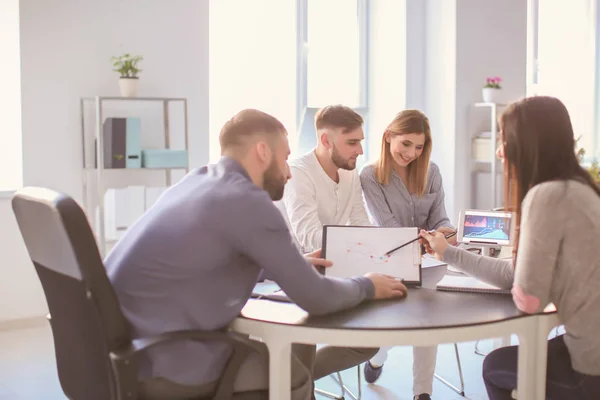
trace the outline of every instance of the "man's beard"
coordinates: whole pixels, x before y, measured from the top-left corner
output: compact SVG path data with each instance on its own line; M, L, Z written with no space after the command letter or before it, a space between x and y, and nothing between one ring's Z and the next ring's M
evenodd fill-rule
M274 160L273 160L265 172L263 176L263 185L264 189L269 195L273 201L277 201L282 199L284 193L284 189L286 182L286 177L281 175Z
M337 168L340 168L346 170L354 170L356 167L356 159L352 159L344 160L339 153L335 145L332 148L332 161Z

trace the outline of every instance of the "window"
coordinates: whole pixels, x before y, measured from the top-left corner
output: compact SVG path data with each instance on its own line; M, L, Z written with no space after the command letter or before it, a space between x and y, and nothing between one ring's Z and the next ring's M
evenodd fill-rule
M530 0L530 29L528 95L549 95L559 98L568 108L576 138L581 136L578 145L585 148L589 159L598 156L599 149L597 145L598 128L595 121L597 104L597 69L596 58L598 54L596 40L596 0L575 0L567 2L560 0Z
M306 28L307 38L306 46L307 66L307 107L320 108L326 105L342 103L350 107L357 108L365 105L361 98L360 76L361 62L361 28L359 4L358 0L306 0L307 14Z
M367 107L367 13L367 0L210 0L209 52L210 154L211 162L217 161L220 151L217 135L225 121L243 108L258 108L279 118L289 131L292 156L299 156L315 146L314 115L319 108L328 104L340 103L356 108L365 118Z
M0 93L0 110L2 110L2 128L0 132L0 191L14 190L22 186L22 145L21 122L21 89L20 66L19 19L19 0L2 0L0 6L0 85L2 89Z
M364 0L298 0L297 31L298 56L297 123L299 128L293 154L297 156L309 151L316 146L317 142L314 126L314 116L321 107L332 104L343 104L353 108L365 118L365 136L367 136L368 106L367 88L368 66L368 2ZM365 141L364 145L366 154L369 141ZM364 162L366 157L361 157L359 163Z
M223 124L236 113L245 108L255 108L271 114L277 118L284 124L290 135L294 135L296 131L296 0L211 0L209 15L209 93L210 158L211 162L218 160L220 153L218 135Z

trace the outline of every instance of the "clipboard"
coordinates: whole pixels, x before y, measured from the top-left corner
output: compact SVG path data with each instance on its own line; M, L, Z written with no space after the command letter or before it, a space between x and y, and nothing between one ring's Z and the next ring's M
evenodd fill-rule
M323 225L321 256L333 262L333 266L323 269L325 275L333 277L345 278L363 275L370 272L382 273L402 279L406 286L422 286L421 244L417 241L389 255L385 255L389 250L411 240L418 236L420 230L416 227L404 228L396 228L365 226Z

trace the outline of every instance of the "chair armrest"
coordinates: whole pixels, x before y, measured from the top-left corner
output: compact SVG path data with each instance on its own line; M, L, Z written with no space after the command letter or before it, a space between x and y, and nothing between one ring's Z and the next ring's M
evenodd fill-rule
M185 340L208 341L208 340L226 342L234 347L241 346L248 346L258 351L258 347L256 347L256 343L245 336L235 332L227 330L213 331L189 330L184 330L180 331L166 332L152 337L136 339L132 340L132 346L131 350L135 353L146 350L160 344Z
M218 385L214 399L231 399L234 381L243 362L251 351L261 351L258 343L241 334L227 330L215 331L183 330L181 331L166 332L152 337L135 339L131 342L130 346L111 352L110 356L113 369L120 389L119 399L132 398L137 398L137 366L134 359L136 355L157 345L185 340L204 341L218 341L226 343L233 347L233 353L226 365Z

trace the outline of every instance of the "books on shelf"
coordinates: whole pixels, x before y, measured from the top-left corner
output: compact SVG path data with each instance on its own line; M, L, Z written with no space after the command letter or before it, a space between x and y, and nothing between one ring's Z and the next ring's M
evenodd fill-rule
M464 292L481 293L504 294L511 294L510 289L502 289L490 284L483 282L472 276L462 276L446 275L437 283L436 289L442 291Z

